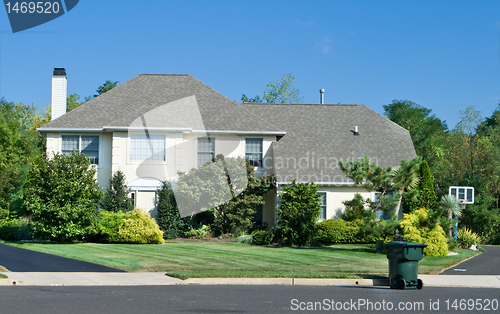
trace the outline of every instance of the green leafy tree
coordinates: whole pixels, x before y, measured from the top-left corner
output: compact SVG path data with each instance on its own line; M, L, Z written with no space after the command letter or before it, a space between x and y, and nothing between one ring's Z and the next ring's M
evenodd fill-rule
M359 160L353 161L345 163L339 162L340 167L347 177L354 181L355 185L361 185L370 192L374 191L380 193L378 200L370 205L371 210L376 211L383 210L386 216L389 217L393 215L395 205L395 201L392 195L395 191L395 187L392 179L393 169L390 167L383 168L374 163L370 163L370 159L366 156Z
M0 98L0 207L10 211L13 216L22 215L22 196L24 184L30 165L35 157L41 155L45 149L45 139L36 129L37 126L35 122L38 113L34 107L26 104L15 104L12 102L7 102L4 98Z
M341 218L346 221L363 220L374 220L376 217L374 212L366 209L372 203L370 199L364 200L362 196L358 193L356 193L354 199L345 201L343 203L345 206L345 211L341 214Z
M245 94L243 94L241 100L241 102L246 103L261 103L265 102L264 99L263 99L258 95L252 98L248 98Z
M175 198L174 192L171 185L168 181L164 181L161 188L157 190L158 199L157 210L157 215L156 220L160 228L164 233L164 237L167 239L176 238L182 236L186 227L184 221L181 219L178 207Z
M93 96L96 97L103 94L108 91L116 87L119 83L119 81L115 81L113 82L109 80L108 79L105 83L96 90L98 94Z
M119 81L114 81L107 80L104 84L98 87L96 91L98 93L84 98L84 103L96 97L101 95L119 85Z
M80 96L78 94L74 93L68 93L68 96L66 102L66 112L68 112L78 107L84 103L80 100Z
M36 235L46 239L68 242L78 240L84 240L97 233L99 217L98 208L103 194L95 179L96 169L90 165L90 160L83 154L74 151L70 156L56 154L51 158L36 157L28 175L24 192L24 204L28 213L32 215L34 226L34 231Z
M241 100L242 102L263 103L263 102L270 103L301 103L304 97L300 97L300 90L294 87L295 79L292 73L283 76L282 81L271 82L267 84L266 89L262 98L258 95L253 98L249 98L243 93Z
M237 229L245 229L251 227L256 206L263 203L262 194L271 189L271 176L254 177L254 170L245 158L226 158L219 154L212 163L207 163L201 167L192 169L187 173L179 173L179 178L176 187L177 204L185 204L189 208L199 208L206 211L210 211L213 215L213 229L223 235Z
M416 151L417 155L428 161L434 161L436 148L442 148L446 143L442 138L445 134L448 128L446 122L442 121L434 115L431 115L432 110L408 100L393 100L391 104L384 105L384 115L391 120L409 131Z
M398 218L402 218L402 214L401 205L403 197L403 192L409 192L418 187L420 180L419 172L421 161L421 157L417 157L409 161L401 160L400 165L394 172L393 182L398 191L398 204L396 208L396 215Z
M101 209L112 212L129 212L134 209L134 205L132 199L128 197L130 190L126 185L125 180L125 176L121 170L117 170L119 171L114 172L112 176L109 181L109 185L104 195L104 197L101 203Z
M317 193L317 185L310 183L297 183L294 180L290 186L284 186L284 192L280 194L281 202L278 211L278 220L275 228L277 236L283 244L292 245L298 245L303 246L309 244L314 240L316 233L316 224L321 211L319 203L319 197Z

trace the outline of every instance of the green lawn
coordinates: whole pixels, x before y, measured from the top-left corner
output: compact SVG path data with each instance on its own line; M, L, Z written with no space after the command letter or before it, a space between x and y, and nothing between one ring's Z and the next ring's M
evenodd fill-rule
M374 254L374 245L337 245L326 247L309 247L305 248L283 247L266 247L237 243L177 242L168 242L162 245L102 244L89 243L81 244L57 244L6 242L5 243L19 247L105 265L131 272L144 271L166 272L168 275L183 279L197 277L286 277L327 278L374 278L387 275L388 263L385 254ZM473 251L461 250L460 255L447 257L426 257L420 263L420 273L436 273L474 255Z
M6 272L7 270L6 268L0 265L0 272ZM9 277L3 274L0 274L0 279L4 279Z

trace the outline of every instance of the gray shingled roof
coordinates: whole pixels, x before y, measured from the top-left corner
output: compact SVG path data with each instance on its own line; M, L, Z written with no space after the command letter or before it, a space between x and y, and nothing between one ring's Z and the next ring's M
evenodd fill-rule
M251 111L263 118L271 120L278 128L287 132L285 136L274 145L274 159L277 182L289 182L294 179L301 182L347 182L347 179L338 166L338 161L350 161L366 156L383 167L399 165L402 159L409 160L416 156L412 141L408 131L379 114L363 105L277 104L246 104ZM355 136L351 130L358 126L359 136ZM284 162L280 166L280 159Z
M331 182L347 182L346 176L338 169L338 161L351 161L367 155L381 166L397 166L403 158L407 160L414 158L416 154L408 131L363 105L276 104L246 104L236 103L189 75L165 75L141 74L45 125L39 129L100 128L107 126L128 127L143 114L148 120L148 127L196 127L195 122L196 118L191 107L183 105L182 101L195 97L205 130L213 130L287 132L273 147L275 170L278 182L300 181ZM352 131L356 125L359 129L359 136L354 136Z
M268 122L254 115L247 110L242 105L231 100L189 75L141 74L127 81L113 89L93 99L43 126L40 130L56 128L103 128L104 126L127 127L131 125L133 121L150 111L165 105L188 97L195 96L203 121L206 130L265 131L279 131L270 126ZM181 123L172 119L167 119L163 121L162 127L182 127Z

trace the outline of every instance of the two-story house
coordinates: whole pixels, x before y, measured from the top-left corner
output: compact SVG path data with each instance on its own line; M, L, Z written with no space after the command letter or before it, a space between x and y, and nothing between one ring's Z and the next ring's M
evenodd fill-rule
M276 220L277 191L294 180L301 182L313 182L319 185L323 210L320 219L338 217L344 208L342 202L353 198L355 193L360 193L366 198L376 196L359 186L355 186L340 170L337 162L354 160L366 156L381 166L397 166L402 159L411 160L416 154L408 131L363 105L291 104L260 104L236 103L189 75L142 74L66 113L66 71L57 67L52 78L52 121L38 129L47 136L47 153L57 152L69 153L74 149L85 153L97 168L97 181L105 189L113 172L120 170L125 173L136 206L155 215L155 191L165 179L174 182L178 171L186 172L207 162L220 153L227 157L245 156L256 169L256 175L274 174L277 188L264 195L265 205L257 211L255 220L274 225Z

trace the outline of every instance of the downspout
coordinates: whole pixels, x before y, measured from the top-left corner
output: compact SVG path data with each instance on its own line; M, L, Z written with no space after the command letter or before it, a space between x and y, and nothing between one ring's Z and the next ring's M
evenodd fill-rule
M279 185L277 181L275 184L276 190L275 196L274 213L274 227L276 227L277 219L277 213L278 207L277 209L278 199L276 198L280 197L278 195L278 189Z

